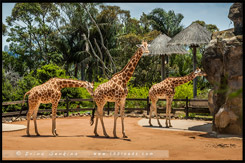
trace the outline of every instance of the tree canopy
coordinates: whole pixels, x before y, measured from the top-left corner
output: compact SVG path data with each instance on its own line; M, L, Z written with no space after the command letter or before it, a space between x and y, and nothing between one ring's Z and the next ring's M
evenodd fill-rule
M161 33L172 37L178 33L184 28L181 22L184 17L181 13L176 13L172 10L166 11L160 8L157 8L148 13L142 13L140 19L132 18L129 10L124 10L117 6L112 6L101 3L16 3L10 16L6 18L7 25L2 23L2 33L9 38L6 40L10 43L9 52L2 52L3 74L4 87L9 88L12 83L13 90L22 84L21 88L28 89L23 82L24 80L33 86L48 79L49 76L43 78L40 76L40 69L47 74L54 69L62 68L62 75L68 76L82 80L93 81L98 81L102 78L108 79L115 73L121 70L127 63L131 57L137 50L136 44L140 44L143 39L150 42L154 39ZM161 76L160 72L161 64L159 57L142 57L138 64L130 83L136 86L148 86L161 81ZM182 76L191 72L191 55L175 55L169 58L169 64L167 68L169 71L169 76ZM212 24L207 24L202 21L195 21L212 31L218 30L217 26ZM33 80L36 77L45 79L40 81ZM199 51L198 52L199 60L201 56ZM54 65L49 66L45 68L46 65ZM205 84L205 80L201 83Z

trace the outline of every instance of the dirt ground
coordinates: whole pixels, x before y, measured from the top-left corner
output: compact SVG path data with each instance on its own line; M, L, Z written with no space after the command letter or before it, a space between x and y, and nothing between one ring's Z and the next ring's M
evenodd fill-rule
M26 130L22 130L9 132L2 132L2 140L3 160L13 159L30 160L63 159L79 160L82 159L88 160L95 159L122 159L165 160L242 160L242 139L231 139L211 138L206 132L192 132L176 131L158 130L147 127L138 126L138 121L142 118L137 118L125 117L125 131L128 138L123 139L121 131L121 121L120 116L117 121L117 135L119 138L113 138L113 117L104 117L104 121L107 133L112 137L106 139L103 135L101 124L98 121L98 131L99 137L95 137L93 133L94 126L89 125L90 117L70 117L66 118L57 118L57 129L58 137L53 137L51 130L51 119L43 119L37 120L38 129L41 136L35 136L33 121L31 121L30 130L31 137L26 137ZM13 150L20 157L11 157L3 153L11 150ZM63 157L61 153L54 153L50 154L44 153L37 153L37 151L44 152L48 150L52 152L57 151L63 152ZM11 124L19 124L26 125L26 121L18 121ZM159 156L159 152L167 155ZM29 149L29 153L24 156L23 152L27 153ZM138 152L146 152L144 153L139 153L135 155ZM125 152L123 156L122 150ZM81 155L86 153L89 155ZM57 154L57 158L53 156ZM112 152L118 152L118 156L116 153ZM127 157L125 153L129 154ZM136 157L140 155L142 157Z

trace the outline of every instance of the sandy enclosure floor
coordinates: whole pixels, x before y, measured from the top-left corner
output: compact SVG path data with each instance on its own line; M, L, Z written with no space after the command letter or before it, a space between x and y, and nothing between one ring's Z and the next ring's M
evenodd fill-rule
M67 118L57 118L57 129L58 137L53 137L51 130L51 119L43 119L37 120L38 129L41 136L35 136L33 120L31 121L30 130L31 137L26 137L26 129L22 130L9 132L2 132L2 156L3 160L13 159L14 160L34 160L32 159L41 160L51 159L54 160L60 159L61 160L67 159L71 160L110 159L129 159L133 160L141 159L145 160L149 159L154 160L242 160L242 139L232 139L212 138L205 132L193 132L162 130L158 130L148 127L140 126L138 122L143 119L139 118L135 118L125 117L125 131L128 138L123 139L121 131L121 121L120 116L117 121L117 135L119 138L113 138L113 117L104 117L104 121L107 133L112 137L108 138L104 138L101 125L99 120L98 127L98 131L99 137L95 137L93 133L94 126L89 125L90 117L69 117ZM11 124L17 124L26 125L26 121L18 121Z

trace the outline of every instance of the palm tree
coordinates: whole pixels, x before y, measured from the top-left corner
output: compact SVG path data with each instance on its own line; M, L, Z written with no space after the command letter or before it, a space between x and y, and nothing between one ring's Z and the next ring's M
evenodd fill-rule
M180 23L184 17L182 14L175 14L173 10L171 10L167 12L164 9L160 8L155 8L157 9L153 9L147 16L150 21L151 19L152 24L152 28L156 30L160 31L170 37L172 37L176 35L178 33L183 29L183 25L180 24Z
M183 25L180 24L182 20L184 17L181 13L175 14L173 10L171 10L167 12L164 9L160 8L154 8L147 16L147 18L151 21L151 25L153 29L160 31L164 34L171 38L181 31L183 29ZM162 56L162 63L164 63L166 59L167 64L169 59L167 55L166 57ZM166 76L168 76L168 69L166 72Z

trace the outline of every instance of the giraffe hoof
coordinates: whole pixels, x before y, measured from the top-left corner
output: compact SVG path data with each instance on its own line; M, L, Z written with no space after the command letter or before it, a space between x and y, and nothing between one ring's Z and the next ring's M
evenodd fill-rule
M159 127L162 127L162 125L159 125Z
M151 127L154 125L150 124Z
M169 128L169 126L166 126L166 128Z
M56 137L59 135L57 133L53 133L53 136Z
M128 136L124 135L123 138L128 138Z
M40 136L39 132L38 134L37 132L36 136Z
M169 127L173 127L171 124Z
M105 135L106 138L109 138L109 135Z

